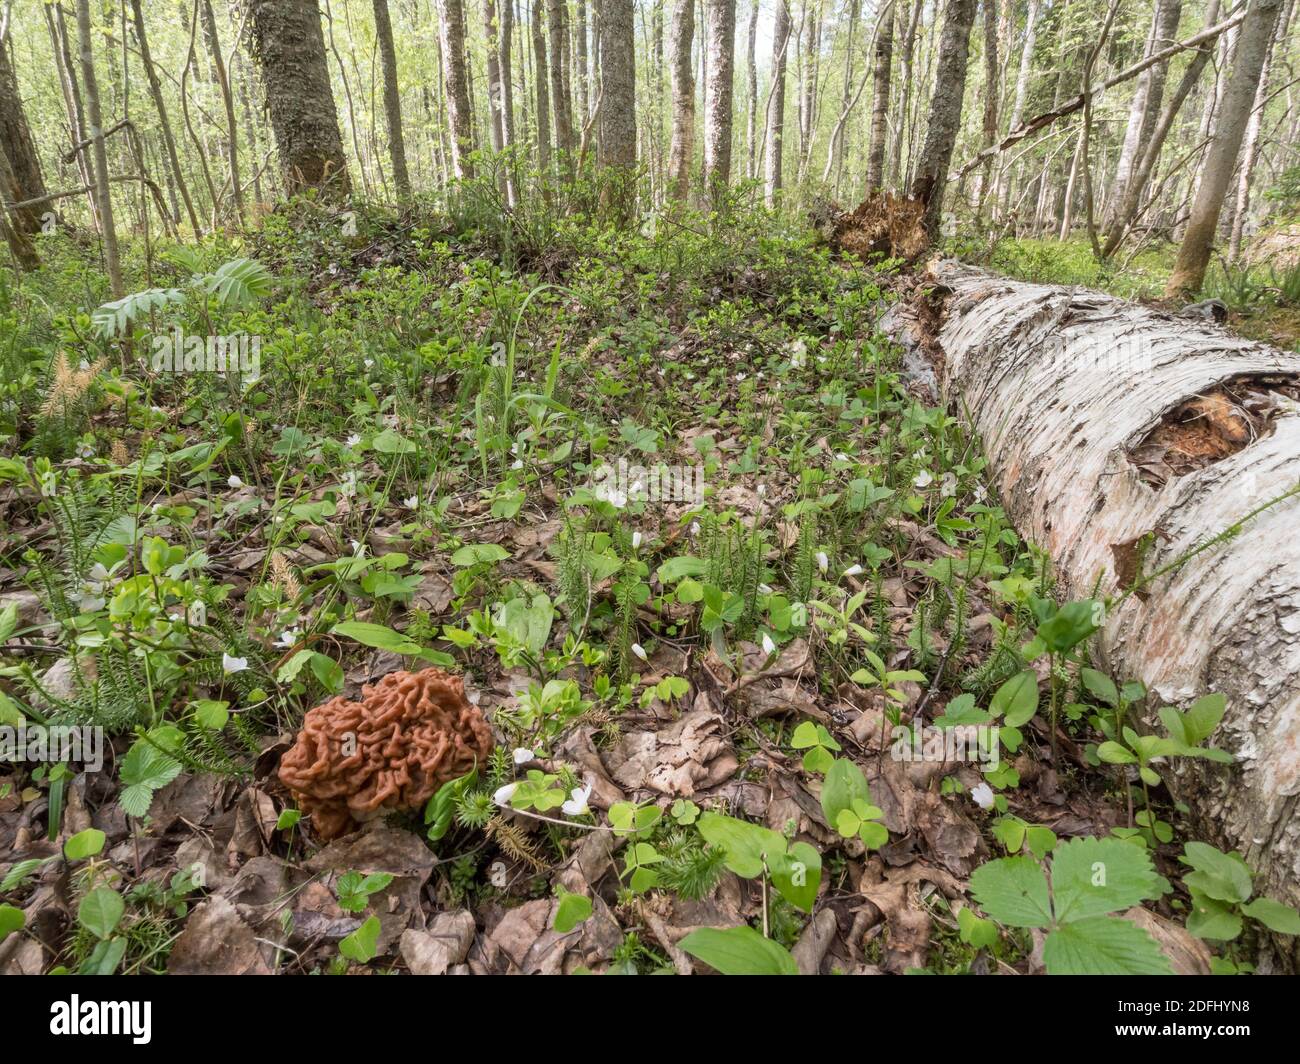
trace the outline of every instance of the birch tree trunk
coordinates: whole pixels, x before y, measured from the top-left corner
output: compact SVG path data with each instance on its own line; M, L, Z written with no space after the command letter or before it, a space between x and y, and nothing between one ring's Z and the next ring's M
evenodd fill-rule
M408 198L412 191L407 165L403 134L396 54L387 0L373 0L373 7L377 40L382 64L384 103L388 136L390 161L398 194L402 198ZM485 0L485 5L490 6L492 0Z
M1139 77L1131 103L1129 118L1111 186L1106 198L1105 225L1113 224L1143 147L1147 142L1161 109L1168 60L1149 67ZM1174 42L1182 7L1181 0L1159 0L1154 11L1146 54L1158 52Z
M1146 140L1136 169L1126 184L1122 201L1116 206L1112 226L1103 249L1103 259L1111 256L1119 246L1129 225L1136 217L1141 199L1172 125L1187 97L1198 81L1213 54L1214 42L1206 42L1194 54L1173 94L1167 102L1154 129ZM1207 8L1205 19L1207 26L1217 21L1221 0L1212 0Z
M1261 511L1237 533L1201 552L1113 607L1095 641L1102 663L1116 679L1141 679L1149 689L1144 723L1157 728L1159 707L1185 706L1210 691L1226 695L1227 711L1211 743L1235 755L1233 766L1188 758L1176 760L1168 773L1175 796L1190 805L1198 832L1239 850L1257 872L1256 893L1300 903L1300 538L1295 535L1300 498L1266 506L1300 484L1300 411L1284 402L1270 432L1239 439L1240 448L1188 473L1153 481L1134 453L1171 411L1234 377L1279 375L1293 383L1300 374L1300 358L1204 324L1086 290L1019 283L950 262L930 268L937 299L922 316L892 311L883 326L906 344L924 342L942 367L941 398L964 412L984 446L1004 508L1022 536L1051 552L1063 596L1113 598L1133 584L1132 544L1154 532L1142 569L1148 575L1186 555L1253 511Z
M767 126L769 130L766 147L765 201L769 208L775 206L782 189L782 173L787 52L790 39L791 21L787 0L777 0L775 15L773 43L773 82L769 97Z
M1277 51L1284 47L1289 12L1284 10L1277 22L1273 39L1265 57L1248 121L1241 153L1228 253L1228 261L1235 264L1239 258L1251 201L1251 190L1255 168L1259 159L1265 106L1268 98L1272 61Z
M1232 177L1282 0L1250 0L1250 6L1240 28L1232 71L1222 102L1213 140L1204 162L1201 179L1175 265L1166 287L1166 293L1171 296L1197 292L1203 283L1224 198Z
M868 196L883 188L886 140L888 128L893 37L896 0L886 0L886 5L879 17L874 53L873 92L866 174L865 191Z
M746 176L753 181L758 177L758 83L756 59L757 30L759 11L759 0L752 0L751 13L748 29L746 50L748 99L747 114L747 161Z
M445 74L446 98L451 137L452 171L458 179L473 178L473 164L469 157L473 147L473 114L469 100L468 75L465 45L465 20L462 0L441 0L440 36Z
M703 174L706 194L716 201L726 189L730 180L733 122L733 91L736 0L706 0L707 40L709 53L705 116Z
M667 193L670 199L684 201L688 198L694 133L695 92L692 62L692 44L694 32L694 0L674 0L670 18L669 61L671 71L672 127L668 170Z

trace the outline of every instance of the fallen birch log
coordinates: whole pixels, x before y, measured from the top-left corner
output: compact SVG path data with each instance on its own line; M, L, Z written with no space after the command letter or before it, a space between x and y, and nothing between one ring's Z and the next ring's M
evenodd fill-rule
M936 364L943 399L981 436L1005 509L1022 536L1050 551L1064 592L1074 598L1117 596L1136 578L1136 544L1150 543L1139 568L1151 575L1263 507L1240 531L1194 556L1113 609L1095 643L1105 665L1117 679L1140 678L1149 688L1148 725L1161 705L1185 706L1208 691L1226 695L1228 710L1211 742L1235 754L1231 767L1186 758L1168 775L1205 835L1238 849L1257 872L1256 889L1296 906L1300 897L1300 498L1265 506L1300 484L1300 356L1235 337L1214 325L1161 312L1091 291L1014 282L948 261L931 265L928 306L900 304L885 321L886 331Z

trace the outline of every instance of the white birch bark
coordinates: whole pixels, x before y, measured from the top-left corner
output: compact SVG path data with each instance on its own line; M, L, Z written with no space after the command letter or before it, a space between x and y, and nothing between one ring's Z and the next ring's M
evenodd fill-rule
M1235 375L1256 373L1300 376L1300 356L1230 335L1221 329L1086 290L1011 282L969 267L943 262L930 269L943 302L941 324L933 336L942 351L942 398L966 414L982 439L1007 513L1022 535L1051 552L1064 595L1079 598L1119 593L1113 547L1159 530L1143 569L1152 573L1300 483L1300 408L1282 414L1272 430L1228 457L1153 489L1140 475L1129 453L1176 406ZM1140 678L1148 687L1147 725L1153 725L1160 705L1184 706L1210 691L1226 695L1228 710L1212 742L1236 755L1232 767L1185 758L1170 773L1177 796L1191 807L1198 830L1240 851L1257 872L1256 889L1293 905L1300 902L1300 649L1300 501L1294 497L1259 514L1236 536L1194 557L1113 611L1095 642L1103 663L1117 679ZM884 327L907 343L922 327L905 312L892 312Z

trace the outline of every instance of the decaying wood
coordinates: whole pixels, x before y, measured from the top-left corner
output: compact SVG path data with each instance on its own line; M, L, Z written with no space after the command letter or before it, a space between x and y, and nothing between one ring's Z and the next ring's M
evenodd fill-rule
M1150 575L1300 483L1300 406L1290 396L1300 375L1300 356L1232 336L1217 326L1162 312L1090 291L1009 281L947 261L930 266L933 293L925 313L892 311L885 327L899 339L939 357L943 395L982 437L1006 511L1022 535L1051 551L1064 593L1074 598L1118 596L1133 574L1118 572L1132 556L1124 547L1152 534L1142 570ZM1198 554L1113 610L1096 642L1104 664L1118 679L1139 678L1149 686L1147 725L1155 726L1160 705L1185 706L1208 691L1224 693L1229 708L1212 742L1236 755L1233 767L1184 758L1170 772L1177 795L1191 807L1198 831L1238 849L1257 872L1256 889L1294 905L1300 902L1300 539L1300 501L1294 496L1254 516L1237 535ZM1176 416L1201 434L1219 429L1226 444L1158 476L1139 466L1154 434ZM1262 379L1276 387L1277 411L1265 424L1222 413L1222 386Z

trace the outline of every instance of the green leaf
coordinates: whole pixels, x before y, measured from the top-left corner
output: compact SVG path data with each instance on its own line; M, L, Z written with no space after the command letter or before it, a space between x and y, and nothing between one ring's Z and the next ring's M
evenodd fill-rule
M1147 851L1119 839L1087 837L1070 840L1056 847L1052 862L1052 889L1055 918L1059 924L1123 910L1161 894L1162 879L1154 869Z
M65 857L70 861L77 861L99 854L102 850L105 843L106 837L103 831L91 827L75 834L66 840L64 848Z
M1206 896L1192 888L1189 892L1191 900L1191 907L1186 920L1186 930L1199 938L1218 941L1229 941L1235 939L1243 929L1242 920L1233 906Z
M88 893L81 901L78 908L78 922L98 938L107 939L116 928L125 911L125 904L121 896L115 891L106 887L98 887Z
M1260 922L1274 932L1289 935L1300 935L1300 914L1293 908L1267 897L1259 897L1241 908L1242 913Z
M408 454L417 452L416 445L392 429L385 429L373 438L372 447L379 453L386 454Z
M561 888L562 892L553 923L553 929L559 933L566 934L591 916L593 909L591 899L581 894L565 891Z
M21 909L9 904L0 904L0 942L4 941L10 934L23 928L25 924L25 914Z
M1047 879L1042 869L1034 859L1016 856L989 861L975 870L970 879L971 893L988 916L1006 926L1047 928L1052 921Z
M1055 653L1065 653L1096 632L1099 626L1096 622L1103 616L1102 604L1094 600L1087 599L1066 603L1049 618L1037 627L1037 636L1049 650Z
M352 639L364 645L402 655L418 655L423 648L417 643L407 637L384 625L369 622L347 621L333 625L332 633Z
M510 557L509 552L497 544L467 544L454 552L451 559L452 563L458 567L468 567L484 563L495 563Z
M1223 694L1211 693L1199 699L1182 714L1188 745L1197 745L1209 738L1222 719L1226 710L1226 698Z
M1119 692L1110 677L1096 670L1084 667L1080 672L1080 678L1085 688L1104 704L1113 707L1118 705L1119 699Z
M357 930L343 938L339 943L340 953L346 958L360 964L366 964L375 957L381 926L378 917L372 914Z
M986 724L992 719L989 712L979 709L975 704L974 694L964 693L954 698L945 705L943 714L933 721L934 726L941 729L947 729L961 726Z
M963 908L958 911L959 936L961 941L978 949L991 947L997 942L999 935L996 925L991 921L978 917L968 908Z
M686 577L698 577L708 572L708 563L703 559L688 555L683 555L672 558L660 565L657 571L658 578L663 585L671 585Z
M860 799L870 804L871 797L867 782L862 771L853 761L843 758L836 759L827 772L821 794L821 805L828 823L837 824L841 810L852 809L854 799Z
M0 883L0 892L6 892L19 886L33 873L46 863L57 858L51 857L25 859L17 862L10 868Z
M710 811L702 814L697 827L703 839L725 852L727 868L743 878L754 878L762 874L764 859L767 859L769 870L774 859L786 853L786 839L781 835L762 826Z
M257 299L270 295L272 282L271 274L265 266L252 259L244 257L230 260L202 280L209 293L216 295L222 306L237 307L247 306Z
M1109 739L1098 746L1097 755L1101 761L1111 764L1133 764L1138 760L1135 754L1119 743Z
M1195 870L1183 876L1185 884L1210 898L1229 903L1243 903L1250 897L1253 889L1251 872L1243 861L1202 842L1187 842L1184 849L1184 859Z
M174 780L180 773L182 767L180 762L164 753L145 740L138 740L131 748L123 759L120 771L121 782L129 786L138 785L157 790Z
M681 949L724 975L798 975L798 967L789 951L777 943L765 938L751 927L743 926L726 929L699 928L681 939L678 944Z
M796 842L790 845L788 853L769 858L769 869L773 886L791 904L804 912L810 913L816 900L821 877L822 864L820 855L816 849L804 842Z
M1066 923L1048 934L1043 948L1043 961L1050 975L1115 975L1172 974L1170 963L1153 938L1144 930L1126 919L1103 916L1094 916Z
M990 711L995 717L1001 715L1006 726L1018 728L1032 718L1038 707L1039 693L1037 676L1033 670L1026 669L1018 673L1002 684L995 693L990 703Z
M6 642L16 628L18 615L18 603L14 601L0 611L0 644Z

